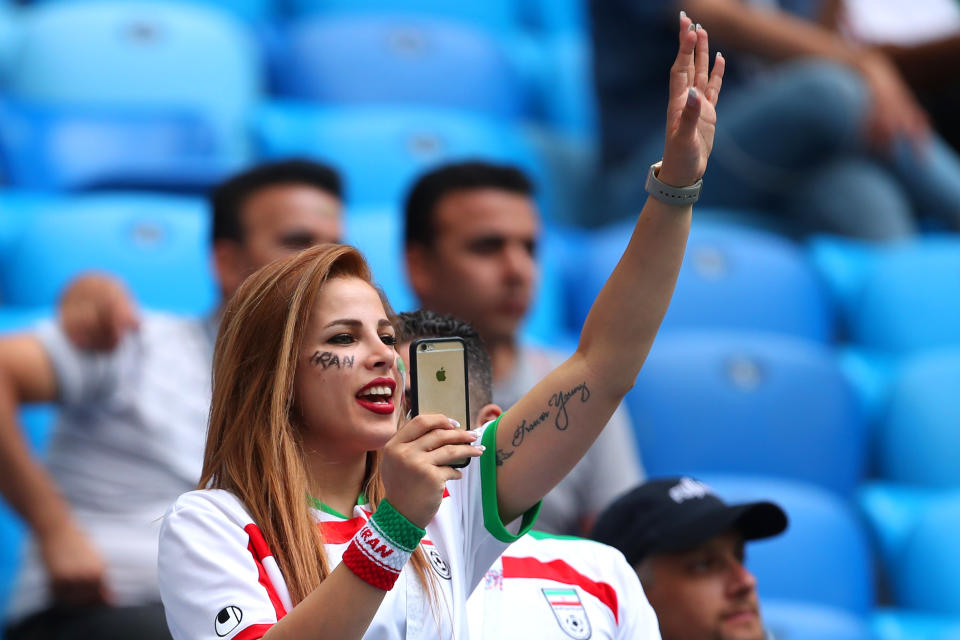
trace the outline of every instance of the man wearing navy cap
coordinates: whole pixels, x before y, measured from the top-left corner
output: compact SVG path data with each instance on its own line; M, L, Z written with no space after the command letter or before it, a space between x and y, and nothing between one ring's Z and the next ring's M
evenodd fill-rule
M766 636L759 610L755 578L744 566L744 542L778 535L787 528L787 516L780 507L769 502L728 505L703 483L688 477L649 481L621 496L600 515L592 534L593 539L618 548L637 572L649 601L657 615L663 640L763 640Z

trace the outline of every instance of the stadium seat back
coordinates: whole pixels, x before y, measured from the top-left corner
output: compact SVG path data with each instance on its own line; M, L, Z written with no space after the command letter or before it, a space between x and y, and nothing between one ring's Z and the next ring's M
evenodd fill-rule
M862 524L850 504L835 494L811 485L767 476L705 474L701 477L729 504L768 499L782 507L789 517L788 529L779 536L747 543L745 564L756 576L761 604L773 600L786 600L836 608L858 616L868 616L874 604L874 573L868 538Z
M7 102L0 105L0 151L3 155L9 181L20 188L42 190L121 189L128 188L203 192L226 171L227 161L218 154L215 131L205 119L197 118L195 113L166 111L43 107Z
M822 342L830 341L833 334L833 312L822 285L802 251L785 239L772 234L726 225L694 224L674 295L660 332L678 329L730 329L780 333ZM582 324L590 305L616 264L629 239L633 221L610 226L596 233L589 242L584 270L574 291L575 317Z
M34 215L27 221L0 274L0 288L7 303L20 306L49 306L55 304L65 286L76 276L87 271L105 271L120 277L143 307L185 313L199 313L211 310L218 299L211 266L209 214L205 203L196 199L136 194L103 194L64 199L56 205Z
M301 16L359 15L372 16L401 13L408 16L437 18L461 23L475 27L480 27L493 33L509 33L519 28L522 17L518 0L463 0L456 2L450 2L446 0L406 0L401 4L393 0L287 0L294 15Z
M877 640L960 640L960 616L941 616L900 609L885 609L875 613L872 620L872 626Z
M276 103L260 110L255 125L255 137L262 155L275 158L302 155L314 157L338 167L345 176L347 201L353 206L389 206L399 210L414 179L422 172L438 164L452 161L481 158L490 161L515 164L537 173L536 159L514 127L498 121L463 112L405 106L319 109L307 105Z
M960 467L957 463L957 453L960 449L960 397L956 390L960 387L960 348L950 348L916 357L903 364L893 385L886 411L878 429L877 442L879 472L881 477L896 482L935 487L960 487Z
M306 18L291 25L285 52L281 53L281 64L275 65L277 86L281 93L292 98L341 105L403 103L468 110L506 119L515 119L525 112L527 97L504 47L487 33L458 23L396 15L380 17L355 16Z
M147 2L123 2L116 0L91 0L87 2L52 3L35 7L23 21L23 33L17 61L10 79L10 94L31 102L77 106L147 107L195 110L217 125L225 145L234 143L243 132L244 120L260 89L260 66L254 43L241 23L219 10L183 3Z
M960 279L952 276L960 271L960 239L938 237L888 249L879 256L865 280L862 294L850 323L853 339L867 347L897 353L907 353L947 346L960 346Z
M803 602L778 600L770 598L761 602L761 611L765 625L774 638L785 640L874 640L869 622L866 618L835 607L811 604Z
M403 218L394 208L388 207L357 209L351 208L345 218L346 227L345 234L345 242L354 246L362 252L371 268L375 282L382 288L395 312L411 311L419 308L416 299L408 283L403 252Z
M212 8L219 11L224 11L244 20L252 22L270 20L274 15L274 3L270 0L178 0L189 3ZM89 0L34 0L35 4L58 2L71 2L78 3L91 1ZM133 2L141 0L127 0L127 2ZM154 0L142 0L146 1L156 1Z
M897 604L906 608L929 613L956 616L960 616L960 546L957 539L957 532L960 528L960 497L941 501L927 509L920 517L914 530L907 540L901 562L894 566L891 581Z
M627 394L627 403L646 470L651 476L704 471L758 473L809 482L849 496L863 477L867 453L865 431L857 402L832 351L820 344L782 336L736 332L704 331L662 333L657 339L633 389Z

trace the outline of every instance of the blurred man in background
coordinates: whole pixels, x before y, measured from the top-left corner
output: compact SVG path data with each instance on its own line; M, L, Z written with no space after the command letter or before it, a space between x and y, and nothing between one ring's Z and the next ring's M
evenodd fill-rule
M620 550L637 572L647 598L655 611L663 640L762 640L766 637L757 596L756 579L745 567L745 542L777 535L787 528L787 516L780 507L769 502L727 505L706 485L688 477L651 480L621 496L598 518L591 538Z
M710 33L711 41L724 51L728 66L724 81L725 98L710 169L704 179L711 184L700 204L756 211L797 233L830 232L878 240L900 239L916 232L918 213L960 231L960 157L930 129L927 115L884 52L855 45L815 22L791 15L769 0L591 0L596 85L600 108L604 183L611 205L585 223L598 223L633 214L644 202L642 168L664 139L660 120L666 103L661 91L665 44L673 41L676 16L682 10Z
M656 619L635 573L619 551L594 541L533 531L511 545L491 567L468 601L468 613L472 638L530 638L566 640L570 638L608 638L620 640L655 639L659 637ZM410 342L419 338L463 338L467 355L471 428L478 428L502 415L502 409L492 402L492 364L482 340L470 325L451 316L420 310L400 314L398 331L399 355L408 358Z
M530 308L537 279L536 247L541 233L531 182L519 169L480 162L468 162L442 166L421 176L410 191L405 208L405 241L406 263L411 285L424 308L454 316L470 323L482 337L492 360L494 402L507 409L564 360L567 355L522 342L518 330ZM640 480L640 465L626 412L620 407L585 457L544 500L537 526L552 533L568 534L588 532L592 519L617 495Z
M0 469L0 492L25 520L33 534L7 613L7 640L42 638L169 638L156 584L156 559L159 518L176 496L195 487L201 466L210 398L210 369L219 311L206 318L183 318L154 313L138 313L121 283L108 276L81 277L63 297L59 322L46 324L33 333L0 339ZM341 187L338 175L329 168L301 160L258 166L217 186L212 195L212 252L223 300L229 298L247 275L270 261L318 243L339 241L342 232ZM17 406L32 402L56 402L59 414L45 466L32 457L16 420Z

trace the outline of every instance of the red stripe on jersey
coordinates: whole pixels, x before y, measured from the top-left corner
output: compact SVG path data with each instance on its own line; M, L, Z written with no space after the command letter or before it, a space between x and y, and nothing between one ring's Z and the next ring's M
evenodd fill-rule
M562 560L555 560L545 563L533 558L524 558L504 556L501 558L503 573L503 578L532 578L553 580L560 583L578 586L596 597L612 611L616 622L619 623L618 614L618 601L616 591L610 584L593 580L584 575Z
M366 523L366 519L358 516L344 521L324 521L319 523L320 525L323 538L325 544L342 544L350 541L353 537Z
M447 488L445 486L443 491L442 498L445 498L450 497L450 494Z
M246 628L234 636L233 636L232 640L259 640L274 624L258 624L256 625L252 625Z
M273 555L266 543L265 539L257 526L251 523L244 528L248 535L249 539L248 549L252 555L258 571L258 577L260 584L264 587L273 606L278 621L286 615L286 611L262 563L263 559Z

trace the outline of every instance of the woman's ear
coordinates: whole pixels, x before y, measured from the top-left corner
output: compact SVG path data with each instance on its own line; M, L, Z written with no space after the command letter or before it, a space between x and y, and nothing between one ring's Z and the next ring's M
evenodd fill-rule
M483 406L477 414L476 420L476 424L473 425L473 428L478 428L497 418L504 413L502 408L496 404L491 403Z

